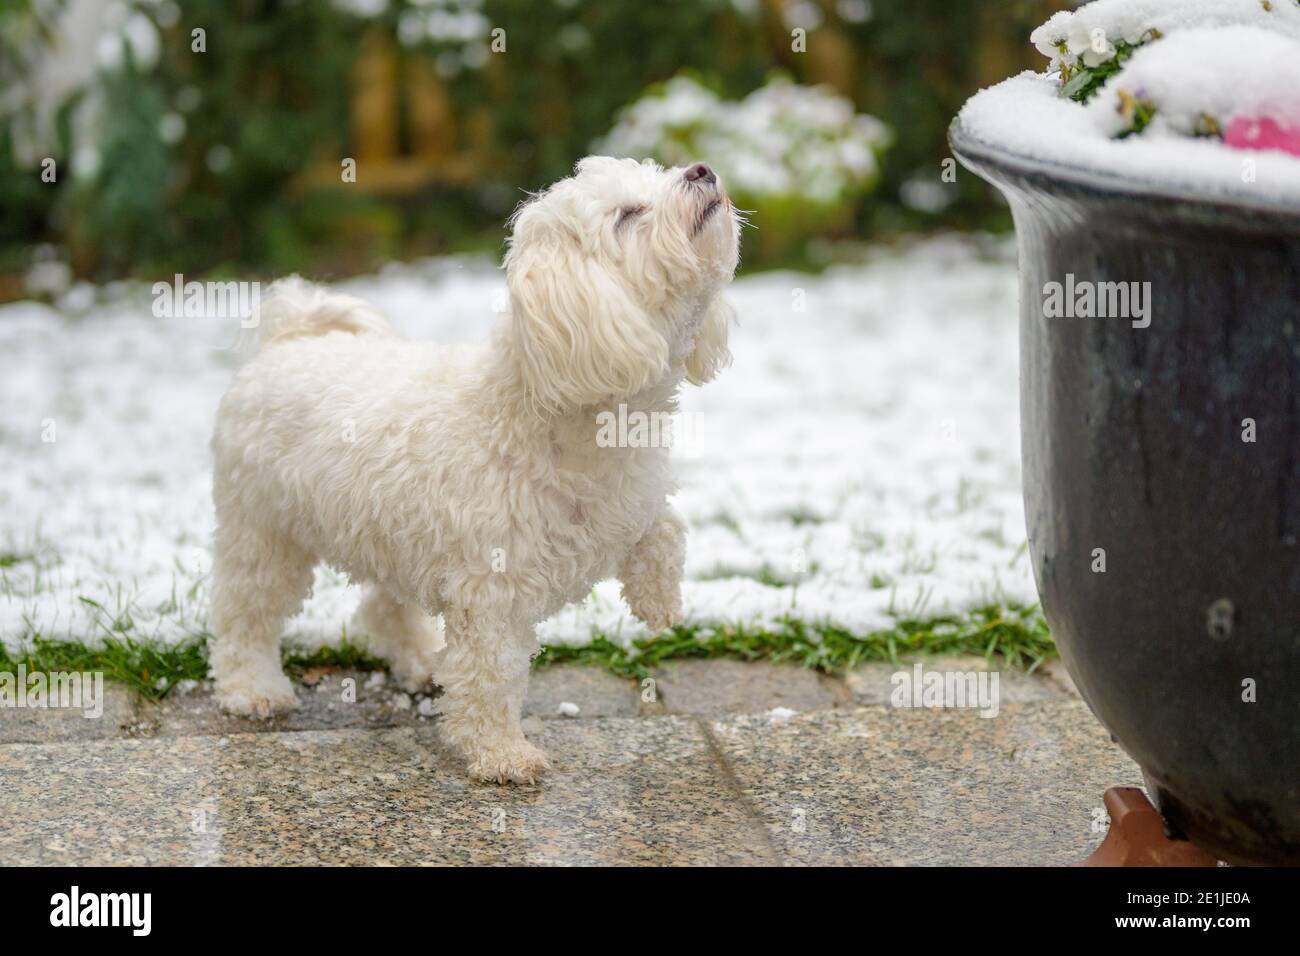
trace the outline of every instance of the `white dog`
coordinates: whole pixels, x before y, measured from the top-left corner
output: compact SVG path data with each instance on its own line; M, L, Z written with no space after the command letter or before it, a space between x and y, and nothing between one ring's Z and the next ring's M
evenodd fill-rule
M726 335L733 314L719 294L737 268L740 219L715 174L703 164L668 170L648 162L589 156L576 170L517 210L505 263L512 310L484 347L445 347L403 339L366 303L292 279L277 283L262 310L260 351L238 374L220 407L213 441L217 522L211 615L211 665L218 700L233 713L263 716L296 706L295 690L280 668L280 630L310 592L314 565L324 561L367 586L356 625L402 685L414 689L433 679L443 687L441 728L467 754L471 774L483 780L534 782L548 761L522 734L520 718L537 623L587 595L595 582L617 575L631 611L656 631L680 620L685 524L665 501L674 488L665 447L599 447L596 437L601 412L673 413L683 380L702 385L730 361Z

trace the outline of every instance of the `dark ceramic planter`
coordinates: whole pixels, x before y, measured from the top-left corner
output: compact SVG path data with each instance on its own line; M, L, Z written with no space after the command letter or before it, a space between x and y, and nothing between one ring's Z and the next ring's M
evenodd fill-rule
M1022 448L1024 495L1032 561L1042 605L1065 664L1094 713L1143 769L1152 795L1172 826L1221 858L1239 862L1300 864L1300 210L1221 201L1030 160L977 141L954 122L950 145L964 165L1002 190L1013 210L1019 249ZM1046 318L1043 288L1071 274L1080 282L1150 282L1150 326L1136 329L1127 318ZM1243 419L1255 420L1255 442L1243 442ZM1097 573L1095 549L1105 549L1105 572ZM1243 701L1247 679L1255 684L1255 703Z

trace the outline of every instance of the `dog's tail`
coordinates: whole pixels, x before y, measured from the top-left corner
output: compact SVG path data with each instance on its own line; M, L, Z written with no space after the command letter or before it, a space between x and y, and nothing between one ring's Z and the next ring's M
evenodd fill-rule
M291 338L317 336L334 331L341 331L353 334L373 334L392 336L397 334L388 321L368 303L355 297L331 291L295 276L274 282L269 288L266 300L260 307L259 338L261 346Z

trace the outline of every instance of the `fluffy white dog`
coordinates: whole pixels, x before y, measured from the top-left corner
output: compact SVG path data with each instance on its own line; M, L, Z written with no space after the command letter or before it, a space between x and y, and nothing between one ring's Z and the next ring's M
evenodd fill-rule
M704 164L668 169L649 163L590 156L575 171L517 210L505 263L512 309L484 347L449 347L403 339L366 303L292 278L276 284L261 311L261 345L221 402L213 441L217 524L211 612L211 665L218 700L233 713L264 716L296 706L294 689L281 670L279 639L285 622L310 592L314 565L324 561L367 586L356 625L406 688L441 684L442 731L467 754L471 774L483 780L535 782L548 759L522 735L520 717L537 623L587 595L595 582L617 575L632 612L656 631L680 620L685 524L665 501L674 488L665 447L601 447L596 438L601 412L674 413L681 383L707 383L730 359L726 340L733 313L719 295L738 265L740 219L716 175Z

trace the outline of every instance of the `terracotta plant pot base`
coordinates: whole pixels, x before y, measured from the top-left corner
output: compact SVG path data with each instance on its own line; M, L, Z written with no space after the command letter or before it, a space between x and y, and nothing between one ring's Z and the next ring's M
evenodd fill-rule
M1218 865L1216 858L1184 838L1170 836L1166 822L1140 789L1131 787L1113 787L1106 791L1103 800L1111 821L1108 834L1096 851L1078 865L1093 867L1213 867Z

